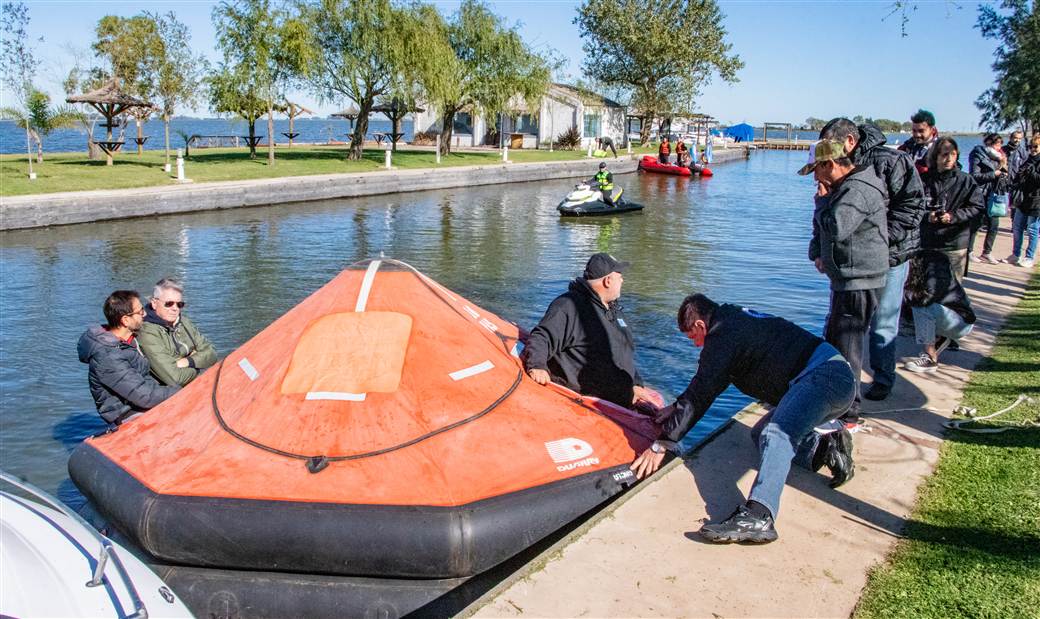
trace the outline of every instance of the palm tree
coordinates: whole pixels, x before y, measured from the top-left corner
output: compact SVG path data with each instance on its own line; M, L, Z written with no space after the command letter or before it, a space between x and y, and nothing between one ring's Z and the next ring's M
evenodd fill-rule
M56 129L72 127L81 120L82 114L68 106L50 107L50 95L31 87L24 109L6 107L0 109L0 118L14 120L18 126L26 131L28 136L37 145L37 163L42 163L43 159L42 139Z

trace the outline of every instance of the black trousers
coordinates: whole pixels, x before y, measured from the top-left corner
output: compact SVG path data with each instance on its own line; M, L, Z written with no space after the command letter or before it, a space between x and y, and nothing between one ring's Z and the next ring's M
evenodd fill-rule
M850 364L856 385L854 402L846 415L847 418L858 418L861 403L860 378L863 363L864 341L882 289L877 289L850 291L831 291L830 308L824 330L824 339L838 350Z
M608 147L614 157L617 157L617 151L614 144L612 139L608 138L601 138L601 149L605 151Z

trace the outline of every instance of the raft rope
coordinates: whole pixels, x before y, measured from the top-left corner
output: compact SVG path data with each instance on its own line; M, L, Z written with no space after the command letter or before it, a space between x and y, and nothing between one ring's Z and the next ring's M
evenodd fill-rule
M953 419L945 421L942 425L946 428L966 432L982 434L989 434L1000 433L1008 430L1033 427L1040 427L1040 420L1025 420L1008 423L996 428L965 428L964 425L989 420L1005 414L1023 403L1033 404L1034 399L1026 394L1019 394L1015 401L1005 408L985 416L978 416L977 408L960 405L953 410L953 414L965 416L967 419ZM864 414L868 417L881 414L902 412L921 411L940 413L940 411L933 408L921 407L910 407L908 408L891 409L876 411L865 411Z
M493 402L481 411L475 414L399 444L372 451L347 455L309 455L290 452L266 445L241 434L230 427L222 415L217 400L217 393L226 356L216 368L216 376L211 394L211 402L216 419L223 430L240 441L267 452L286 457L305 461L309 472L317 473L325 469L330 463L368 458L385 454L405 448L477 420L494 410L514 392L521 383L525 372L521 363L518 368L518 372L511 386ZM413 267L406 263L390 259L381 259L381 261L405 267L418 275L421 282L433 292L435 296L461 316L466 317L464 313L443 297L441 292L427 281L426 277ZM497 336L507 355L513 356L509 354L508 337L496 331L492 333ZM380 260L372 260L373 265Z

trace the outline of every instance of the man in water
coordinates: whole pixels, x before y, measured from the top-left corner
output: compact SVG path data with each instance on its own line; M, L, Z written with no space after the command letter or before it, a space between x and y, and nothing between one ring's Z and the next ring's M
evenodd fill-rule
M818 439L814 427L839 417L851 404L856 386L849 364L833 346L785 319L726 304L720 305L702 294L690 294L680 305L677 317L678 327L701 351L697 373L675 403L662 409L656 417L662 428L660 437L630 465L639 480L652 474L659 468L668 450L672 450L708 410L714 401L731 383L744 393L775 407L753 427L752 437L760 451L758 472L748 500L723 522L704 525L699 534L712 543L744 542L765 543L777 539L774 523L792 460L814 471L827 464L833 476L830 487L837 487L854 477L851 435L843 425Z
M185 306L183 299L183 286L176 280L164 277L155 285L150 305L146 310L147 314L139 336L141 349L149 360L153 374L162 384L185 386L217 361L217 353L211 343L182 311Z
M618 301L624 279L623 273L629 265L605 253L597 253L588 260L583 275L570 283L568 291L555 299L549 306L540 322L530 334L525 351L525 368L535 382L544 385L552 381L583 394L605 399L627 408L635 407L656 409L656 394L645 388L635 364L633 337Z
M106 299L103 309L107 324L91 327L81 337L78 344L79 361L89 365L88 384L99 414L108 423L118 425L133 416L156 406L180 389L179 385L163 386L151 376L149 362L141 351L135 338L143 323L145 312L137 291L117 290Z

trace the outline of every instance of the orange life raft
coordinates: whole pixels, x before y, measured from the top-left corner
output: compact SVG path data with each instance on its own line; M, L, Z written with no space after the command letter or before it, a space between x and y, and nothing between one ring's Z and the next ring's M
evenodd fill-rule
M315 573L418 578L470 577L499 563L635 483L628 465L658 434L650 419L612 404L532 382L522 370L520 330L399 261L373 260L350 267L160 406L105 435L89 439L74 451L68 468L75 483L104 516L155 558L184 565Z

